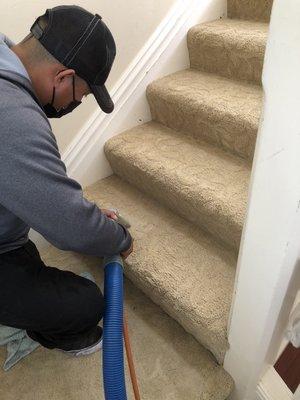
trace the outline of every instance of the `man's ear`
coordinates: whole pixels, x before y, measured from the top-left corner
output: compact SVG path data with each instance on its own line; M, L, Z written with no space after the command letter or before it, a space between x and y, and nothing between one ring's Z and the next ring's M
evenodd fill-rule
M63 83L61 82L65 80L64 79L68 77L73 77L71 76L75 75L75 70L71 69L63 69L65 70L61 70L56 74L55 79L55 85L58 84Z

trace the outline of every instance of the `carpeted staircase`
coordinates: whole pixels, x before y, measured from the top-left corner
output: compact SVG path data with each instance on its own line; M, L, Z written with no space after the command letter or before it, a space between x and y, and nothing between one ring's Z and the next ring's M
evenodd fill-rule
M233 291L238 251L246 208L248 185L262 102L261 75L272 0L228 0L228 19L222 19L193 27L188 33L187 40L191 64L191 69L180 71L153 82L147 89L147 98L151 109L152 121L136 127L114 137L105 144L105 153L115 174L100 181L85 190L86 197L95 202L102 208L117 207L132 224L131 232L135 239L134 252L126 259L125 274L148 297L184 328L182 336L163 336L165 341L152 343L153 363L162 355L167 362L170 352L165 353L162 343L171 340L178 364L171 360L169 365L177 365L172 372L163 367L159 374L167 373L168 379L162 383L170 396L151 392L151 375L137 363L137 371L143 384L141 390L145 400L169 399L227 399L234 383L220 365L228 348L227 327ZM64 268L72 269L75 255L52 248L43 258L54 266L64 264ZM178 384L178 367L183 378L187 367L183 359L189 359L197 351L202 362L189 362L194 373L188 374L190 391L183 393ZM136 354L149 346L149 339L144 335L131 344ZM200 343L189 342L184 352L178 353L183 336L192 339L189 333ZM149 327L159 311L152 307L147 316ZM91 270L99 268L99 259L89 258ZM175 322L168 318L170 326Z
M189 30L187 38L191 68L171 74L150 84L147 89L147 98L151 109L152 121L124 132L109 140L105 146L105 153L115 174L87 189L87 195L101 205L118 202L118 206L133 223L133 233L137 240L134 254L127 260L126 275L153 300L175 319L203 345L214 354L218 362L222 363L227 347L227 325L232 296L236 262L247 204L248 186L262 103L261 77L266 43L271 2L260 0L229 0L229 18L198 25ZM144 194L137 194L135 187Z

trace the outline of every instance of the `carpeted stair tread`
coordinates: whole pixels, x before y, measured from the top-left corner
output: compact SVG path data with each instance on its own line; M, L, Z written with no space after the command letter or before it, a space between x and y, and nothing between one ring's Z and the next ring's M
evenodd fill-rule
M110 139L105 145L105 153L114 173L155 198L179 214L207 231L224 243L238 249L245 215L250 169L247 163L240 158L229 154L216 147L203 142L201 143L155 122L149 122L124 132Z
M196 138L202 138L218 145L222 148L246 158L252 159L254 151L262 103L262 90L260 86L240 81L236 81L217 75L193 69L187 69L162 78L151 83L147 89L147 96L153 120L161 123L176 130L181 131L182 135L187 134Z
M261 84L261 78L265 49L269 24L268 23L228 19L220 19L215 21L197 25L190 29L187 40L190 57L191 67L197 69L218 74L229 78L238 79Z
M238 18L248 20L263 21L267 22L270 20L270 16L273 3L273 0L227 0L228 8L228 17L233 18Z
M229 375L222 367L218 365L209 352L190 335L186 333L182 327L149 299L126 278L124 284L125 310L127 317L131 343L140 390L141 398L146 400L165 400L170 397L174 400L226 400L233 387L233 382ZM98 352L88 356L80 357L71 357L59 351L40 347L13 367L8 373L0 369L0 400L89 400L104 399L102 372L102 352ZM84 271L88 271L94 276L99 287L103 288L103 271L101 259L80 254L59 250L52 246L49 250L41 253L44 262L48 265L79 274ZM127 392L128 399L134 399L127 364L125 359L125 368ZM0 362L2 366L6 355L6 347L0 347Z
M131 223L130 231L135 239L134 246L134 251L126 261L125 274L148 296L176 320L203 345L212 351L218 360L222 362L227 345L227 324L233 290L235 272L236 258L234 254L218 244L206 234L194 225L170 211L148 196L116 176L113 175L96 183L85 190L86 197L97 204L101 208L117 207L120 211Z

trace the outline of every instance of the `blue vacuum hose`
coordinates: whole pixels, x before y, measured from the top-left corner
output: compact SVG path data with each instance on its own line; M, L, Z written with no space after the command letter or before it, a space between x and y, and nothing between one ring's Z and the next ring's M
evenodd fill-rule
M119 256L107 257L104 260L105 275L104 284L104 290L105 308L103 320L103 377L105 400L127 400L124 369L123 342L123 259Z

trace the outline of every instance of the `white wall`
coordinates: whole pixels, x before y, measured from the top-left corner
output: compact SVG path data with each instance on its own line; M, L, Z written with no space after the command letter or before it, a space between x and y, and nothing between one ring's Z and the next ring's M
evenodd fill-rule
M189 59L186 38L189 28L199 23L217 19L226 15L226 0L176 0L166 15L118 80L114 85L111 91L116 106L113 114L103 114L98 108L93 112L92 116L88 118L62 156L70 176L77 180L84 187L112 174L112 170L104 154L103 147L107 140L120 132L147 121L151 119L150 110L146 98L146 86L154 80L171 73L189 67ZM31 238L37 245L40 250L49 244L38 234L31 230L30 234Z
M176 0L116 0L112 1L108 0L77 0L76 2L68 0L61 2L50 0L2 0L0 4L0 31L4 33L14 41L17 42L27 35L32 24L36 18L44 13L46 9L62 4L75 4L81 6L94 13L97 13L103 17L104 22L108 25L114 36L117 47L117 55L110 75L107 81L107 85L108 89L112 88L115 83L147 40L173 4ZM98 107L93 97L90 96L84 100L82 105L70 115L66 116L62 119L51 122L53 129L58 141L59 147L62 153L68 146L87 120Z
M194 25L224 17L226 13L226 0L177 0L161 23L147 41L141 50L112 89L111 93L115 103L115 111L110 114L104 114L98 110L87 121L66 151L63 156L69 175L78 181L85 187L112 174L112 170L106 158L103 150L105 142L114 135L138 125L151 120L150 109L146 97L146 89L148 84L161 77L189 67L190 63L187 45L187 31Z
M263 74L264 103L252 173L248 211L242 239L236 284L236 294L229 333L230 349L226 356L225 367L236 381L236 390L232 398L242 400L251 400L256 398L256 387L260 376L268 364L272 364L276 357L289 312L295 298L296 288L300 286L299 272L300 228L300 93L300 2L296 0L274 0Z

